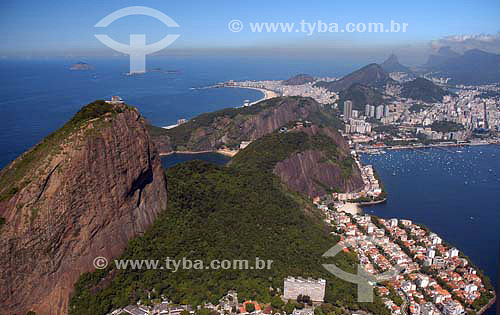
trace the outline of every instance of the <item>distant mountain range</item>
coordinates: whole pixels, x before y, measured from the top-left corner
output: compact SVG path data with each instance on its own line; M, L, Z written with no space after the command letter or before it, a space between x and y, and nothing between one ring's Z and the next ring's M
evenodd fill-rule
M476 49L466 51L463 55L458 54L448 47L442 47L436 55L431 55L424 67L429 71L439 72L443 75L451 78L451 83L460 84L483 84L496 83L500 82L500 55L490 53Z
M438 53L430 55L426 64L424 64L424 68L427 68L432 69L438 67L442 64L446 62L446 61L460 56L461 55L454 51L449 47L442 47L436 52Z
M388 59L384 61L381 65L382 69L386 72L388 73L395 72L400 72L412 74L414 73L407 67L400 64L396 55L395 54L391 54Z
M380 65L373 63L351 73L344 77L339 80L328 82L324 82L324 81L316 83L316 86L324 87L333 92L338 92L347 89L352 85L356 83L376 88L380 88L388 83L395 82L389 76L383 69Z

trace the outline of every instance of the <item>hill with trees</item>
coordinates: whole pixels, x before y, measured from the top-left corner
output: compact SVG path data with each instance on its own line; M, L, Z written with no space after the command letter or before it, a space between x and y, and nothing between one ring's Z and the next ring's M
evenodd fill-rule
M199 305L204 302L214 303L230 289L236 289L240 298L270 303L283 285L283 280L288 276L300 276L327 279L327 287L325 301L340 308L363 309L374 314L389 314L377 296L374 303L356 303L357 290L355 285L336 278L323 268L322 263L333 263L320 257L339 240L330 234L330 229L322 222L320 214L307 200L283 186L278 178L270 173L266 164L245 159L248 164L240 160L227 167L221 167L199 161L194 161L180 164L167 171L168 185L168 198L167 209L144 235L132 240L121 259L139 259L164 261L166 257L177 260L187 259L200 260L207 264L212 260L236 260L247 259L252 266L256 258L273 261L271 269L182 269L175 272L157 269L118 269L112 265L105 269L83 275L77 284L71 303L70 314L105 314L115 308L134 303L140 299L145 303L162 295L169 297L175 303L184 303ZM342 253L333 258L333 262L346 271L355 273L357 259L353 253ZM245 165L253 165L249 170Z
M311 83L315 81L315 79L311 76L307 74L298 74L284 81L283 82L284 85L302 85L307 83Z
M432 82L424 78L417 78L414 80L403 83L401 91L401 96L403 97L421 101L427 103L440 102L443 100L443 96L452 94L451 93L436 85Z
M347 75L340 79L335 81L327 82L323 81L316 83L316 86L324 87L333 92L338 92L344 90L348 88L352 85L358 83L363 85L370 86L376 88L381 88L388 83L394 82L389 76L382 68L379 64L372 63Z
M377 90L369 86L364 85L358 83L351 85L348 89L344 90L339 93L339 103L340 109L343 109L343 105L344 101L349 100L353 103L353 109L363 112L365 111L365 105L368 104L375 106L383 104L386 104L390 101L385 99L383 94Z
M209 113L205 113L191 119L187 122L171 129L166 129L150 126L150 134L162 153L174 151L200 151L215 150L225 147L233 149L237 149L242 141L252 141L278 129L289 122L299 120L308 120L320 124L327 125L337 128L342 128L342 124L335 115L334 111L330 107L323 106L311 98L294 97L278 97L262 101L252 106L237 108L229 108Z

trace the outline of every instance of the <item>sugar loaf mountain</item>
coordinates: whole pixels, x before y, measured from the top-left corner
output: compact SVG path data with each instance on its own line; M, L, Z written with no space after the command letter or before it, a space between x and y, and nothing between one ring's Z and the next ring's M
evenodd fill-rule
M205 302L215 302L230 289L236 289L242 298L270 302L289 275L327 279L326 301L339 311L362 309L374 314L389 314L378 296L374 303L357 303L356 286L333 277L322 266L322 254L338 241L322 220L317 208L312 205L310 197L323 195L331 191L347 191L359 189L363 184L359 169L350 156L347 144L337 131L339 124L334 111L309 98L281 97L264 101L250 107L223 110L198 116L170 131L148 125L138 110L125 104L96 101L82 108L70 121L5 167L0 174L0 215L2 222L0 229L0 294L1 314L26 314L29 310L38 314L106 314L114 309L150 298L168 296L174 303L199 305ZM273 259L273 268L261 270L182 270L176 273L151 270L118 269L112 264L102 271L93 268L93 259L99 256L114 259L202 259ZM242 142L252 142L223 167L197 161L179 164L165 172L162 168L158 152L212 150L223 147L235 147ZM356 258L353 253L341 253L332 260L347 272L355 272Z
M109 104L102 101L97 101L82 108L69 122L19 157L0 172L0 216L3 222L0 231L0 314L26 314L30 309L39 314L66 314L73 285L81 273L94 270L93 261L96 256L115 257L122 253L130 239L145 232L167 205L166 180L159 156L147 132L144 119L136 109L122 104Z

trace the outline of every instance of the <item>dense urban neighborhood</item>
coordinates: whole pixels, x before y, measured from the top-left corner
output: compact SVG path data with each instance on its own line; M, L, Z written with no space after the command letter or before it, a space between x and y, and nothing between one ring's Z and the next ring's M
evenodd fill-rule
M362 150L390 148L403 146L420 147L424 145L478 144L498 141L498 133L500 129L500 86L493 84L471 86L447 84L446 78L435 78L427 76L412 81L402 73L391 73L390 77L398 80L391 80L378 90L371 88L367 92L366 88L350 93L331 91L323 84L339 81L335 78L314 78L304 75L299 75L296 80L276 81L245 81L239 82L231 81L219 84L218 86L226 86L258 89L271 91L282 96L296 96L311 97L321 104L339 109L339 117L345 122L344 134L349 137L356 148ZM405 93L407 83L415 84L411 94Z
M326 216L326 222L332 225L341 237L341 243L345 251L354 251L358 256L360 263L368 273L375 275L382 273L396 267L403 271L393 279L375 284L379 295L383 296L385 305L390 309L392 314L440 314L451 315L466 314L473 314L478 311L494 297L491 285L465 255L456 248L446 243L441 237L425 228L408 220L391 219L387 220L368 215L351 214L330 209L324 205L320 205Z

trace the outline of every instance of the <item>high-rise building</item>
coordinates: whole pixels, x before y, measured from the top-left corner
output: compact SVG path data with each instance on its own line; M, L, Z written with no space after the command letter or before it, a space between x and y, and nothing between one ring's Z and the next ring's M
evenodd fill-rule
M365 115L366 117L370 117L370 107L372 107L368 104L366 104L365 107Z
M382 105L380 105L376 107L376 116L375 114L376 119L381 119L383 117L384 111L384 106Z
M384 110L384 117L389 117L389 106L387 105L385 105Z
M344 102L344 120L347 121L352 117L352 102L348 100L347 100L345 101Z
M370 113L369 117L374 117L375 115L375 106L370 106Z

